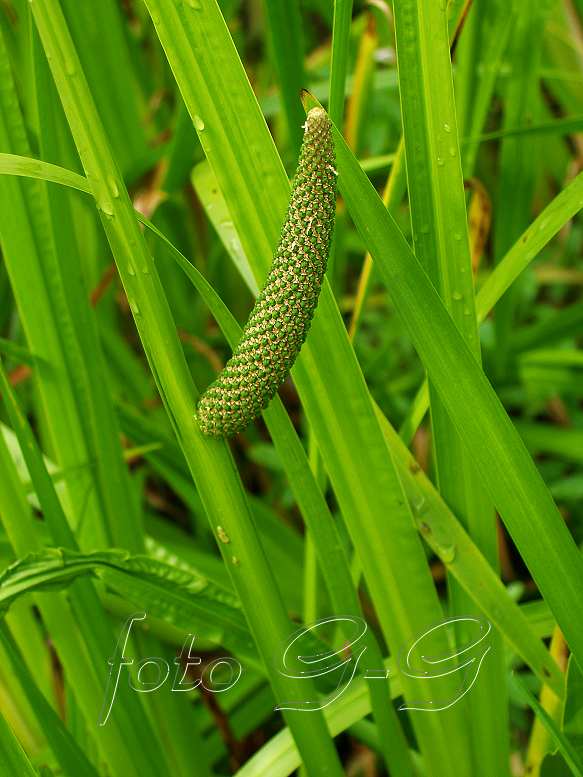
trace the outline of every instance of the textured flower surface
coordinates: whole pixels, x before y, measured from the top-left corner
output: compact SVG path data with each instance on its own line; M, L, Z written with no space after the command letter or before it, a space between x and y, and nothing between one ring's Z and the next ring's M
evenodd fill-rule
M307 115L303 142L287 215L271 269L245 326L239 344L225 367L199 400L197 411L199 425L204 434L215 436L229 436L241 431L266 407L286 378L306 338L316 307L327 263L334 222L336 201L336 175L334 149L330 121L324 109L314 107Z

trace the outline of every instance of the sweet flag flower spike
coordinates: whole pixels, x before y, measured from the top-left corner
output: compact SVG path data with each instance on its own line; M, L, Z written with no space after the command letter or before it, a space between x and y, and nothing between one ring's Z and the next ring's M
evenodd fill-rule
M212 436L231 436L243 430L266 407L288 375L306 338L317 305L322 282L326 269L334 223L336 200L336 177L334 148L329 117L321 107L311 108L307 115L297 172L293 182L289 207L271 269L246 324L240 341L227 365L200 398L197 407L198 422L203 433Z

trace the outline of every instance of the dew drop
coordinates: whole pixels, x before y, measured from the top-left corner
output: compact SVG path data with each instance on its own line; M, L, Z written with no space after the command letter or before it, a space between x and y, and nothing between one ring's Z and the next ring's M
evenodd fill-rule
M203 120L199 115L195 115L194 118L194 124L197 131L201 132L205 129L205 125Z
M115 199L119 197L119 190L115 179L112 175L109 179L109 185L110 191L112 195Z
M442 157L437 157L437 163L440 167L444 166L444 161Z
M223 527L221 525L217 525L216 530L218 539L224 544L228 544L230 542L230 538Z
M127 271L128 269L128 274L132 276L135 276L135 269L132 263L131 262L128 264Z
M460 301L462 299L462 295L460 291L459 290L455 290L452 294L452 298L456 301Z
M236 556L232 556L231 559L231 561L234 566L238 566L240 565L240 561L238 557Z
M194 10L201 10L201 5L200 0L186 0L187 5Z
M444 123L444 130L446 133L450 133L451 132L451 128L449 124L448 123Z
M138 306L134 299L130 299L129 302L130 308L134 316L138 316L140 315L140 311Z
M102 201L98 206L101 211L107 216L113 216L114 211L113 210L112 204L108 201Z
M454 147L452 145L449 149L449 153L451 157L455 157L456 155L456 151Z
M449 546L441 546L437 548L437 552L442 561L446 564L451 564L454 560L456 556L456 548L454 544Z

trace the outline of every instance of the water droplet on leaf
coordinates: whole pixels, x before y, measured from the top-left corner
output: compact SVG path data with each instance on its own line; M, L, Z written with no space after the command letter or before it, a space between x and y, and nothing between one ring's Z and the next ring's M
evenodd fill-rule
M119 196L119 190L115 179L113 176L109 178L109 186L111 193L114 198L118 198Z
M456 552L456 548L454 544L450 546L441 546L437 548L437 552L441 559L445 564L451 564L455 560Z
M216 529L218 539L219 539L221 543L227 544L230 542L230 538L223 527L219 524Z

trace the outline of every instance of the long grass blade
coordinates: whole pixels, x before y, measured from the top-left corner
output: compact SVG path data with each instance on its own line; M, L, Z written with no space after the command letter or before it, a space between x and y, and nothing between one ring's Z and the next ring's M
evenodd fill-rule
M394 303L441 398L465 445L467 454L477 463L483 482L530 570L563 630L572 650L581 662L583 658L583 640L576 624L583 615L578 591L583 583L583 561L538 471L484 374L468 349L430 282L380 199L356 160L337 133L336 138L340 183L352 216L377 265ZM457 380L452 384L450 374L456 374Z
M228 566L259 648L268 668L276 696L282 700L301 697L307 685L280 675L271 665L271 659L287 635L289 624L267 560L259 543L242 487L225 443L204 438L193 421L196 393L152 257L141 233L122 179L108 146L104 132L58 3L53 0L32 3L33 15L45 49L66 115L97 204L149 363L165 406L192 473L225 561ZM289 716L289 724L307 763L319 763L330 775L341 773L336 753L320 715L314 713L308 722L304 716Z

